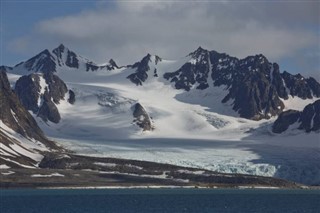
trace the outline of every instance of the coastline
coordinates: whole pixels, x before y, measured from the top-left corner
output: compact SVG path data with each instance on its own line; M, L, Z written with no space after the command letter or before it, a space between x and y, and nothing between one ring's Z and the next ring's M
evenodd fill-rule
M142 189L171 188L197 188L220 189L226 188L231 189L249 189L253 188L260 189L298 189L309 188L309 186L297 183L291 182L287 180L269 177L238 174L220 173L203 169L199 169L166 164L143 161L119 159L117 158L103 158L83 156L69 153L67 154L55 154L49 153L41 162L37 168L12 168L0 169L1 189L25 188L40 189L123 189L138 188Z

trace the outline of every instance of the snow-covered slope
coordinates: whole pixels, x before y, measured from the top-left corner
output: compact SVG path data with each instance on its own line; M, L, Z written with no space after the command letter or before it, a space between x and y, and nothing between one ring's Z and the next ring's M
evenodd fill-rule
M40 142L35 140L36 139L26 137L19 134L6 125L0 119L0 137L1 141L0 152L0 168L7 169L12 167L35 168L40 161L42 160L43 156L39 151L49 151L49 148L44 145L44 144Z
M184 85L188 85L189 91L182 89L176 89L176 82L164 77L165 73L172 73L182 79L183 73L177 71L187 63L193 64L202 63L202 57L195 58L192 54L175 61L163 59L157 56L147 55L140 62L124 67L113 66L113 69L107 69L104 64L93 71L87 71L87 64L95 64L84 60L75 54L79 62L79 66L67 65L67 56L56 57L51 51L56 67L55 72L75 94L76 100L74 104L70 104L67 100L62 100L56 105L61 115L60 123L45 122L34 115L42 129L50 138L59 142L68 148L83 154L126 158L168 163L209 169L214 171L274 176L306 183L320 184L320 168L319 133L304 134L300 133L281 135L276 135L271 132L271 126L275 118L257 121L241 118L238 111L233 110L234 99L230 99L222 104L221 100L229 94L230 85L225 84L215 85L212 77L202 80L202 76L213 76L212 59L208 60L203 66L205 70L194 84L189 84L187 80ZM136 103L140 103L152 119L153 131L144 131L134 122L133 111ZM285 108L291 103L295 106L297 101L302 106L318 98L308 99L295 98L285 99ZM31 73L30 71L13 68L8 74L14 86L17 74ZM220 63L235 63L234 59L224 55ZM196 88L203 83L206 88L201 90ZM76 58L71 56L69 61L72 65ZM230 68L225 65L220 64L221 70ZM220 83L228 76L221 76ZM194 79L199 74L194 70Z

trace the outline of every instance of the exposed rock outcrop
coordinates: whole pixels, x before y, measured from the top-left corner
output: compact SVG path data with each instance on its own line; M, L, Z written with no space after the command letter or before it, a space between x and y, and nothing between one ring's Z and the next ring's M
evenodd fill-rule
M44 121L48 121L48 120L54 123L59 123L61 117L57 107L56 106L51 99L51 97L48 91L49 90L46 90L43 96L43 102L37 114L37 116L41 117Z
M105 65L106 68L111 71L112 70L119 69L120 68L113 59L110 59L109 62L109 64Z
M301 112L296 110L287 110L289 111L282 112L279 116L278 118L273 125L272 130L275 133L281 133L285 131L289 128L289 126L297 122L299 119L301 115Z
M201 89L201 90L205 89L209 87L208 83L208 79L210 70L210 52L199 47L196 51L190 54L190 55L193 59L192 61L185 64L178 70L172 73L165 73L163 77L168 80L169 80L174 83L175 88L178 89L183 89L187 91L189 91L197 82L198 86L197 85L196 89Z
M15 90L21 102L26 108L36 114L40 117L45 121L50 121L55 123L59 122L61 118L58 110L56 106L60 101L64 99L66 94L68 91L66 84L57 76L50 72L43 74L39 74L34 73L26 76L22 76L16 83ZM69 100L70 104L75 102L75 97L73 92L69 90Z
M55 60L51 53L47 49L25 62L17 65L15 66L20 66L20 65L27 69L28 71L33 72L40 72L45 73L52 72L56 72L56 65Z
M41 90L40 82L42 75L36 74L31 74L29 75L20 77L17 81L15 85L15 92L18 96L21 102L27 110L31 110L33 113L37 113L39 109L40 104L40 100Z
M294 110L289 110L284 112L280 114L278 118L275 122L272 127L272 131L275 133L281 133L285 131L292 125L297 124L297 129L302 130L306 131L304 132L319 131L320 129L320 100L318 100L313 103L306 106L302 112Z
M49 88L53 85L48 86L48 93L54 98L53 103L58 104L59 100L67 92L66 88L53 73L67 70L98 71L102 70L109 71L125 68L132 73L126 77L137 86L143 85L150 78L160 78L160 81L166 80L172 83L173 87L188 92L192 90L204 90L214 94L215 87L222 87L227 93L220 101L226 105L230 106L243 118L258 120L278 115L283 111L284 105L281 99L288 99L290 96L305 99L310 99L314 97L320 97L320 84L313 78L306 78L299 74L293 75L285 71L282 74L278 64L269 62L267 58L261 54L240 59L221 53L206 50L200 47L185 58L186 62L174 70L163 70L163 67L158 65L162 60L159 56L147 54L141 61L134 64L123 67L119 67L112 58L107 64L102 65L98 65L78 55L61 44L52 51L45 50L25 62L22 62L14 67L10 67L2 66L2 68L13 73L24 75L29 72L38 73L42 73L48 81L58 81L56 88ZM39 79L35 76L31 78L24 78L25 84L32 88L23 87L28 91L17 90L19 97L26 96L21 93L27 93L32 95L29 97L25 97L22 101L30 111L37 112L39 107L35 104L37 100L42 99L37 96L40 87L31 85L38 84ZM69 91L70 103L75 102L72 98L74 93ZM162 80L160 75L164 75ZM34 82L29 82L33 79Z
M301 114L300 119L301 125L300 123L299 129L304 130L307 132L314 131L318 131L320 128L320 100L318 100L311 104L307 105L304 109Z
M307 78L307 79L300 74L293 75L285 71L281 75L284 81L287 88L288 88L290 96L297 96L303 99L310 99L314 96L316 97L320 97L320 85L315 79L311 78Z
M2 66L2 68L13 73L25 75L29 73L55 73L59 70L69 70L70 68L74 70L77 69L82 69L86 71L96 71L102 69L110 70L118 68L114 61L110 61L110 65L102 66L98 65L93 62L86 59L78 55L74 52L69 49L62 44L59 45L59 46L51 51L47 50L47 49L26 61L21 62L13 67Z
M280 98L284 99L288 99L289 95L299 97L305 99L310 99L314 97L320 97L320 84L313 78L305 78L299 74L293 75L286 72L280 74L279 65L275 63L270 63L265 56L261 55L250 56L240 60L223 53L205 50L200 47L196 51L188 55L191 59L175 72L165 73L163 77L172 82L176 89L182 89L186 91L193 89L205 90L209 87L222 86L228 90L228 94L220 101L223 103L230 101L234 110L238 112L241 117L256 120L267 118L280 114L284 108L284 105Z
M75 102L75 93L71 90L69 90L69 96L68 101L70 104L74 104Z
M133 114L134 120L132 121L145 131L152 131L154 128L152 124L151 118L150 117L143 106L139 103L137 103L134 105Z
M150 69L149 63L152 62L151 58L153 57L154 61L153 60L154 65L157 65L159 61L163 60L158 56L150 56L152 55L148 54L139 62L138 62L131 66L127 66L129 67L137 70L132 74L130 74L127 78L132 82L138 86L139 85L140 85L148 79L148 72ZM156 68L153 73L156 78Z
M30 114L25 108L18 98L16 94L11 90L9 82L6 74L7 73L0 69L0 110L1 108L0 118L1 122L14 131L27 138L32 138L40 142L49 147L53 148L57 148L54 142L51 141L46 138L34 119ZM5 134L2 134L1 138L1 142L9 142L13 140L6 138L5 140Z
M62 44L61 44L51 52L56 55L57 59L57 60L60 66L64 65L64 64L69 67L74 68L79 68L79 59L78 59L76 54L72 51L71 51ZM67 57L64 57L65 56Z

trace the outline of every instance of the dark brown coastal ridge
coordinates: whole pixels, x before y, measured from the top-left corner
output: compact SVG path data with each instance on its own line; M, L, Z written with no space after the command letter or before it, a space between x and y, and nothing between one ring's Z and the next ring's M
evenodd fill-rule
M226 174L200 169L183 167L172 165L141 161L110 158L103 158L83 156L72 154L64 154L48 153L40 163L38 168L13 168L0 170L1 188L69 188L114 187L173 187L197 187L220 188L235 188L242 187L257 188L261 187L272 188L305 188L301 185L281 179L266 177L235 174Z

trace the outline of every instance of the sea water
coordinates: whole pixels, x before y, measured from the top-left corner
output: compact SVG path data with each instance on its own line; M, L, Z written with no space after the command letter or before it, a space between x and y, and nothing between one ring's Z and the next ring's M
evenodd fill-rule
M157 212L193 212L197 213L208 212L277 212L285 213L304 212L320 212L320 190L281 190L259 189L55 189L35 189L31 190L23 189L17 189L13 190L1 190L0 199L0 213L27 213L31 212L48 213L53 212L66 213L74 213L91 212L95 213L104 212L117 212L121 213L128 212L148 213Z

